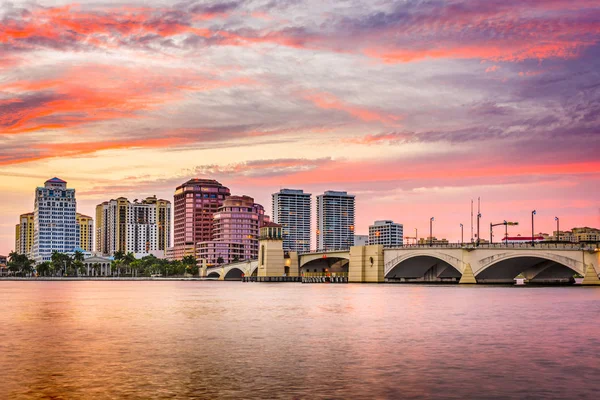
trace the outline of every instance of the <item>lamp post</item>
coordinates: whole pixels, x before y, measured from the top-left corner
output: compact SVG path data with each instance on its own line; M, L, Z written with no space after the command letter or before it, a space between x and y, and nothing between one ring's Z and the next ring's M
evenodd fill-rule
M463 238L463 225L461 222L460 226L461 230L461 245L462 245L464 241Z
M559 224L559 217L555 217L556 225L557 223L556 234L556 240L559 241L560 241Z
M531 214L532 218L532 225L531 223L532 229L532 246L535 246L534 235L534 217L536 214L536 210L533 210Z
M480 219L482 215L483 214L479 213L477 215L477 242L476 240L477 246L479 246L480 238Z
M415 230L415 245L418 245L418 232L416 227Z
M433 239L432 232L432 223L434 219L434 217L431 217L430 220L430 238L429 236L430 242L430 246L432 246L432 237Z

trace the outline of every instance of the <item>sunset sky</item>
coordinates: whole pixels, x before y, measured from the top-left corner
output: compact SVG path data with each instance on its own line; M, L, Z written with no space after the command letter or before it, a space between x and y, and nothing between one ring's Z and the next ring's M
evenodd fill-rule
M530 211L537 208L536 231L552 232L558 215L563 229L583 225L600 227L600 2L596 0L461 0L401 1L371 0L324 1L310 0L187 1L179 2L101 0L73 2L61 1L2 1L0 9L0 255L14 249L14 229L19 214L32 211L34 189L50 177L60 177L77 190L78 212L93 215L95 204L116 197L142 198L154 194L172 201L175 186L193 177L215 178L238 194L251 195L271 213L270 194L284 187L304 189L315 196L325 190L346 190L357 196L357 234L366 234L368 225L378 218L404 223L405 235L428 235L430 216L435 216L434 236L460 240L460 223L465 224L465 240L470 237L470 199L482 198L482 237L489 238L489 223L515 219L521 226L508 232L530 235Z

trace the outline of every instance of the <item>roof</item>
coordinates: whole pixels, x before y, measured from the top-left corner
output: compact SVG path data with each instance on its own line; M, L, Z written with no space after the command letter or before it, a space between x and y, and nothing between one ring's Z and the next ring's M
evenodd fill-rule
M263 227L277 227L281 228L283 226L276 223L269 221L265 222L261 225L261 229Z
M63 180L56 177L53 178L48 180L45 182L60 183L67 183L67 182Z

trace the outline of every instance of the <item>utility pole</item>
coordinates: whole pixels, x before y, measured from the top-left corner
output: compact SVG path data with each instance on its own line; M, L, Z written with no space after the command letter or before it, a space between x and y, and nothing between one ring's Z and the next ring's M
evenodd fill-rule
M432 223L434 219L434 217L431 217L430 220L430 246L432 246L433 241L432 243L433 238L432 233Z
M556 240L559 241L560 241L559 224L559 218L557 217L555 217L556 222L557 226L556 231L557 232L556 235Z
M532 226L532 247L536 246L535 245L534 232L534 217L536 214L536 210L533 210L531 215L532 217L531 228Z
M460 226L461 230L461 246L464 243L463 236L464 238L463 233L463 225L461 222Z
M474 240L473 237L473 199L471 199L471 242L472 244Z

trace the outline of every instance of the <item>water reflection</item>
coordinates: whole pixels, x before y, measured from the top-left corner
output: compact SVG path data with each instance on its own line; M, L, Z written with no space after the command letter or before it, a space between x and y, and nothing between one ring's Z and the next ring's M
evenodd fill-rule
M599 389L600 365L596 357L600 349L600 288L550 287L526 288L405 285L318 285L223 282L0 282L0 325L3 329L0 344L0 393L7 398L326 398L595 398Z

